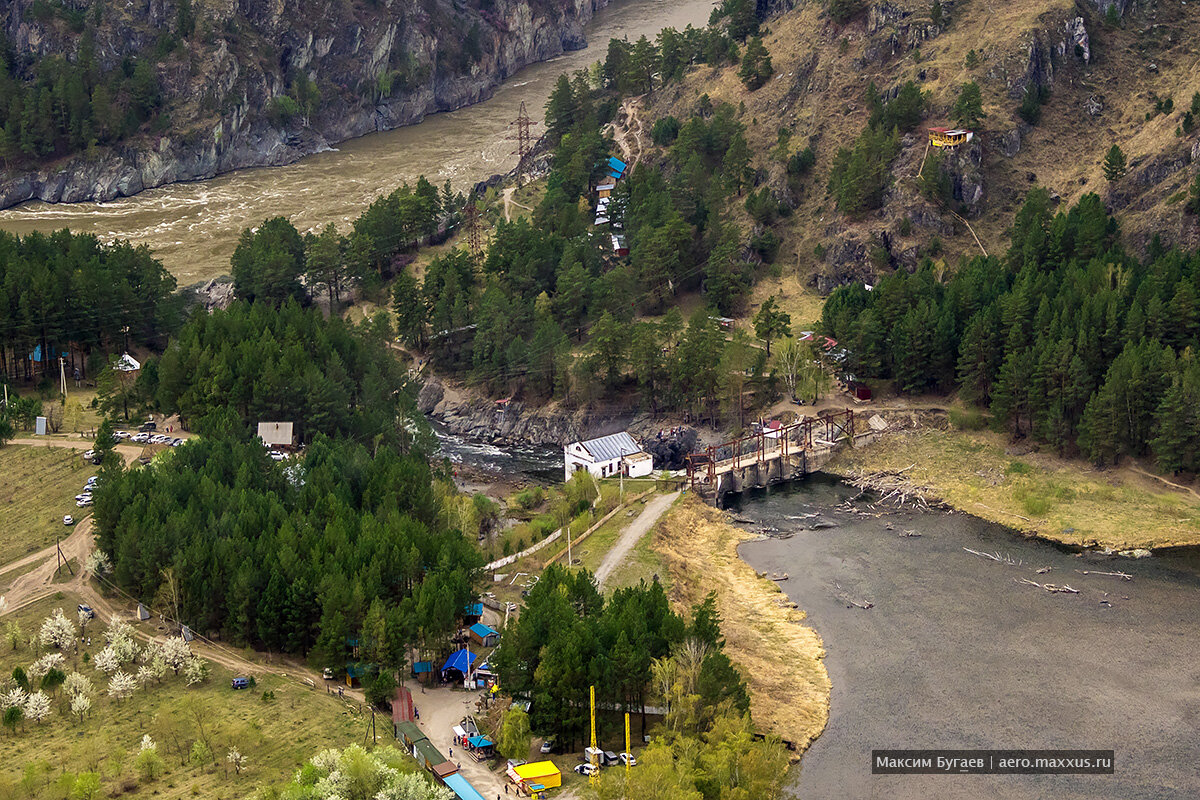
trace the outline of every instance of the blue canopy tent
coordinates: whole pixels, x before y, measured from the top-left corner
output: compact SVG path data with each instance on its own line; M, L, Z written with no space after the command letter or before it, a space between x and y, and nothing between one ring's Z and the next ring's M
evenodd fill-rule
M447 679L447 672L456 671L460 673L465 677L469 672L473 663L477 657L467 649L464 648L450 655L441 669L443 679Z

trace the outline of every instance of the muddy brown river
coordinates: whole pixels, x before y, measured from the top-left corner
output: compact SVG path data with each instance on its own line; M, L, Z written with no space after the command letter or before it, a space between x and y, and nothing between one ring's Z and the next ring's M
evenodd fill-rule
M598 13L585 30L589 47L523 69L497 88L492 98L468 108L427 117L422 123L341 143L334 151L309 156L290 166L239 170L204 181L169 185L106 203L52 204L34 201L0 212L0 228L14 232L48 231L64 228L149 245L182 285L226 273L240 230L275 215L289 216L301 231L319 228L332 221L344 228L375 198L424 173L439 186L448 178L457 189L466 189L478 181L516 166L515 142L509 140L521 102L538 121L557 75L577 70L604 58L610 38L654 38L662 28L706 25L714 0L618 0Z
M876 519L835 509L856 491L833 479L818 475L791 487L743 497L736 513L795 536L745 544L740 553L756 570L791 575L780 587L804 610L824 641L833 689L829 725L804 756L790 788L801 798L962 799L999 798L1121 798L1200 798L1200 560L1195 549L1139 560L1077 554L1043 542L1026 540L1000 526L958 513L900 513ZM894 748L1013 749L1115 749L1114 775L871 775L870 751ZM1017 582L1022 578L1072 585L1080 594L1055 594ZM1011 558L1016 564L997 563L966 552L963 547ZM836 526L812 531L813 514ZM1094 573L1121 570L1133 576L1130 581ZM846 601L875 604L867 611Z

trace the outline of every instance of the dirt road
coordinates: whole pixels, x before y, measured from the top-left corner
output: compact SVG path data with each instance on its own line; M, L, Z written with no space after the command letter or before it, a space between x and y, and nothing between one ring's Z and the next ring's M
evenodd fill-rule
M656 497L648 502L637 518L632 521L620 535L612 548L600 564L595 573L596 582L602 588L606 580L622 563L641 537L648 532L679 495L679 491Z
M79 440L48 438L17 438L9 441L10 444L34 446L42 446L73 449L83 451L93 449L94 443L87 440ZM141 455L142 449L140 445L117 444L113 450L121 454L127 466L131 465Z
M504 794L505 778L503 773L497 773L488 768L487 762L476 762L462 747L455 747L452 727L460 722L465 715L475 713L475 705L480 693L476 691L462 691L445 688L437 688L415 693L413 699L420 713L419 725L429 739L443 755L460 766L460 771L485 798Z
M10 613L66 588L69 584L53 583L58 562L55 544L47 548L6 565L0 571L0 575L9 574L31 564L37 564L34 568L14 578L4 589L4 594L0 598L0 616ZM69 560L74 560L80 565L75 567L78 580L83 570L83 564L92 547L91 515L78 522L67 538L60 543L63 555Z

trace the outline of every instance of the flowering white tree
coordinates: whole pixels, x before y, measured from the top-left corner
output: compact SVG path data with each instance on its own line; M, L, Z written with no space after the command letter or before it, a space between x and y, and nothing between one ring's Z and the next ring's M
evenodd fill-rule
M143 664L138 669L136 675L137 683L144 688L156 681L153 669L148 665Z
M156 681L161 681L166 675L168 667L161 656L156 656L148 665Z
M89 696L93 695L95 691L92 682L85 676L77 672L72 672L66 678L63 685L63 690L68 697Z
M181 636L168 638L162 646L162 658L166 665L178 675L180 670L186 666L192 654L188 642Z
M39 690L30 694L26 699L23 710L26 717L34 720L39 723L51 714L51 705L50 698L43 692Z
M107 630L105 636L108 646L116 656L121 664L127 663L135 658L139 650L135 640L132 626L120 619L114 619Z
M91 552L86 560L85 564L88 571L97 575L103 575L112 572L112 565L111 561L107 555L98 549Z
M77 621L81 636L85 633L88 625L92 620L92 615L88 612L79 609L77 616Z
M186 679L186 686L192 686L204 682L208 676L208 665L206 661L198 657L192 657L188 661L184 668L184 672Z
M24 689L15 686L0 698L0 704L6 709L14 707L23 708L27 697L27 693Z
M156 750L157 745L156 743L149 734L144 734L140 742L139 753L148 750Z
M70 708L71 712L79 717L79 721L82 722L84 717L91 707L92 703L91 698L86 694L81 693L72 697L70 703Z
M113 649L109 646L104 648L95 655L93 659L93 664L96 669L108 674L112 674L120 668L121 663Z
M65 663L65 656L61 653L56 652L47 654L36 661L31 665L27 671L27 675L31 684L39 681L52 669L61 669Z
M236 774L240 774L240 770L245 766L247 759L236 747L231 747L227 754L227 762L234 767Z
M137 683L134 677L123 671L117 670L110 679L108 687L108 694L119 702L121 700L130 697L137 687Z
M48 647L53 647L61 650L71 647L74 643L76 636L76 630L74 625L65 615L63 609L58 608L42 624L39 637L42 645Z

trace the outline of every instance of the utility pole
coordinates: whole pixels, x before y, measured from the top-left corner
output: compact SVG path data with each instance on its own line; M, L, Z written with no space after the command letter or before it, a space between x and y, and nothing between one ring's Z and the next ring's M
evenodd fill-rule
M514 154L518 155L518 162L516 170L518 187L522 186L524 173L528 170L528 161L532 150L530 128L532 121L527 113L525 102L522 101L517 119L512 124L517 126L516 139L518 143L518 147Z
M464 225L466 229L469 250L477 265L482 261L483 252L479 221L479 210L472 198L463 208Z
M65 374L65 363L63 358L60 354L59 360L60 364L60 381L61 393L65 399L67 395L67 388Z

